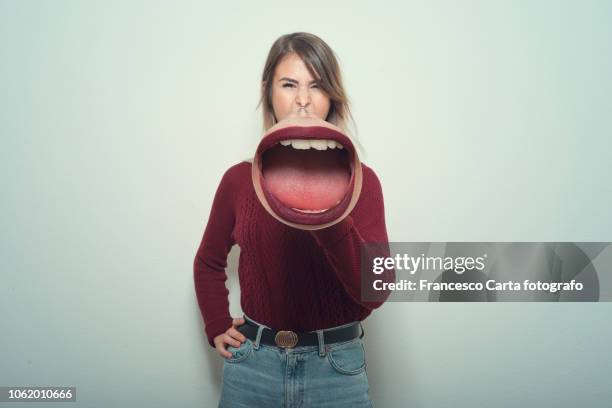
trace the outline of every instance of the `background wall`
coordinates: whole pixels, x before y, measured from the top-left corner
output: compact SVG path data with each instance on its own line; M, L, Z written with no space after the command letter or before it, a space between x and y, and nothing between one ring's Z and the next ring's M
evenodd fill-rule
M192 262L204 230L216 186L227 167L251 155L261 134L260 112L256 110L260 75L269 47L278 36L295 31L311 31L326 40L339 56L362 142L368 152L362 159L376 170L383 184L389 235L392 241L612 241L611 187L612 3L605 1L472 1L368 3L316 1L309 2L95 1L0 1L0 162L2 166L0 325L0 385L77 385L77 407L177 406L194 407L215 406L219 393L221 360L207 344L193 288ZM609 386L612 372L610 304L463 304L387 303L365 322L371 392L377 407L516 407L603 407L612 396ZM239 248L233 248L229 267L232 313L240 315L236 270Z

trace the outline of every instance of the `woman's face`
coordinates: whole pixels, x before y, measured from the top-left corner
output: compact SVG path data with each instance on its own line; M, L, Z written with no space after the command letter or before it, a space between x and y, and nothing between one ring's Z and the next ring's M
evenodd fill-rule
M276 67L272 87L272 105L277 121L280 121L290 115L307 116L314 116L323 120L327 118L330 106L330 100L326 93L321 89L317 83L317 78L313 78L301 58L296 53L292 53L285 56Z

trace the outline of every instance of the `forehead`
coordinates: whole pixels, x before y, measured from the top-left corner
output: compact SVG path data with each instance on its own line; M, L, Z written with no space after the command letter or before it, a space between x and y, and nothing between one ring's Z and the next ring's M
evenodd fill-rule
M299 79L310 80L314 79L312 76L303 60L295 53L291 53L282 58L280 62L277 65L275 71L275 77L279 78L285 76L290 77L294 79Z

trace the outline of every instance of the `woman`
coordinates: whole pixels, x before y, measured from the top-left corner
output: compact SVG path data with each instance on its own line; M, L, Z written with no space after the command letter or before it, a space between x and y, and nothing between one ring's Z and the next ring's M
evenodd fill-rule
M385 301L363 302L360 295L360 247L363 242L387 242L382 192L379 180L371 168L362 163L363 183L360 198L350 215L332 226L318 230L306 231L290 227L269 216L256 198L251 179L251 163L244 161L226 170L216 193L207 226L194 262L195 288L209 343L224 357L223 384L219 407L371 407L363 344L361 321ZM279 38L271 48L263 71L261 100L265 130L291 115L310 115L328 121L345 131L350 113L337 61L331 48L317 36L306 33L293 33ZM240 245L239 276L243 318L232 319L229 314L225 272L227 255L234 244Z

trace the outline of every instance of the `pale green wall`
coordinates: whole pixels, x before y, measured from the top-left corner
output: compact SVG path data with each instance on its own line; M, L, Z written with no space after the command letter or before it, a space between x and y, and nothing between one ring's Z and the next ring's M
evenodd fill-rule
M77 385L77 407L214 407L218 398L221 361L206 344L193 290L192 261L206 223L213 193L226 167L252 154L261 131L257 103L260 72L270 45L281 34L302 30L321 35L338 53L366 153L364 161L375 168L383 184L389 234L392 241L612 241L611 139L612 3L605 1L474 1L367 3L319 1L306 2L42 1L0 1L0 162L2 166L0 328L0 385ZM602 407L609 403L612 372L610 304L453 304L389 303L365 321L371 391L378 407ZM237 247L230 260L232 312L240 313L235 275Z

